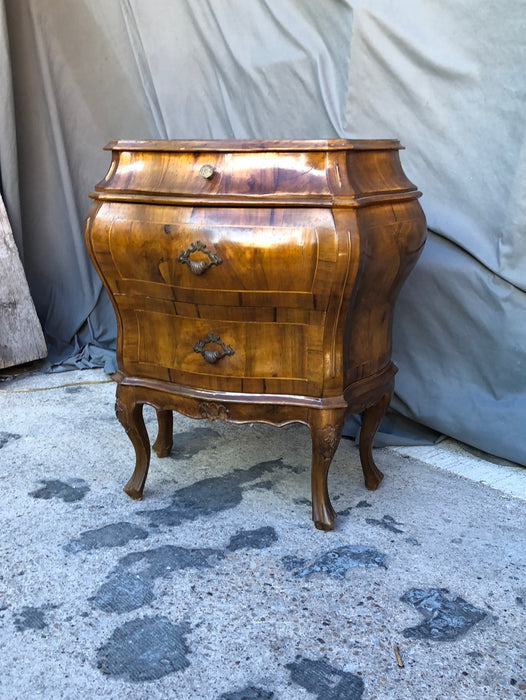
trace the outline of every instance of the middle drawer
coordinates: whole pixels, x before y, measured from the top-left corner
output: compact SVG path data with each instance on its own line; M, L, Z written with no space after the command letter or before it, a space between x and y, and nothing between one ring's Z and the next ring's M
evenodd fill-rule
M115 281L108 280L116 293L135 293L188 302L205 303L207 292L212 293L209 302L232 305L235 301L230 293L223 302L216 293L231 292L246 296L254 292L277 293L281 295L281 305L296 307L321 309L328 294L327 281L332 279L339 252L330 210L301 210L302 225L298 225L298 210L197 208L138 205L132 208L120 202L116 207L124 211L113 212L113 222L106 234L115 270ZM250 304L269 303L266 299L257 300L257 293Z

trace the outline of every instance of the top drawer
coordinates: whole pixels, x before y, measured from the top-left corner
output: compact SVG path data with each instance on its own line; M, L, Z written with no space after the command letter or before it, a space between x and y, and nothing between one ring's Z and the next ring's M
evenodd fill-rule
M282 197L293 196L321 197L330 195L326 173L326 158L323 152L291 153L261 152L251 153L220 153L204 151L173 152L131 151L114 151L112 163L105 179L95 187L97 192L153 195L157 197L176 196L224 196L248 198L275 195Z
M92 197L96 199L160 203L193 204L202 203L208 206L268 204L279 206L331 207L337 199L339 206L368 206L375 201L417 197L416 188L403 173L398 152L401 147L397 140L366 141L335 139L336 140L286 141L112 141L106 148L112 152L112 161L107 175L96 187Z

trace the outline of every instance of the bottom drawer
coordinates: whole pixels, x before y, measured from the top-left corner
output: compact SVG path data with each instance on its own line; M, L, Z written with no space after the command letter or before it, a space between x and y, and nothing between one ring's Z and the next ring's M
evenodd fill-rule
M135 374L139 365L144 375L147 366L168 369L171 381L203 388L217 387L217 378L295 379L321 383L323 361L322 350L323 324L312 326L303 324L268 322L257 323L188 318L160 312L129 310L123 316L123 336L125 340L123 351L124 371ZM206 377L214 380L208 385Z

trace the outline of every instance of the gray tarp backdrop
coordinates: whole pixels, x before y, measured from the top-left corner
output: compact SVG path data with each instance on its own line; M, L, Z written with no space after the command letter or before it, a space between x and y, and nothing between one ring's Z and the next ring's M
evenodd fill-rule
M0 166L1 186L39 316L43 324L52 360L66 366L111 366L115 332L113 312L83 245L82 222L89 203L87 194L108 169L109 156L101 147L116 138L399 138L406 147L401 159L407 174L424 193L422 201L430 232L423 256L403 289L395 315L394 358L400 369L393 406L398 413L490 453L526 465L526 7L523 0L481 3L477 0L365 0L75 0L0 0Z

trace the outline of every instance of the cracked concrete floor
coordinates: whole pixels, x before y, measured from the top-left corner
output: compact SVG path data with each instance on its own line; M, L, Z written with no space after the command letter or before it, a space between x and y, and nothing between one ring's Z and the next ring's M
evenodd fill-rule
M310 520L309 483L310 439L306 427L234 426L174 417L175 447L169 459L153 456L143 502L133 502L121 491L133 467L133 449L113 412L115 386L98 370L50 375L35 373L0 383L0 462L3 485L0 556L0 698L126 698L295 699L526 698L526 501L388 449L375 450L376 459L386 478L376 493L364 490L356 446L343 439L330 470L330 494L339 516L331 533L316 531ZM155 431L154 412L146 408L148 430Z

